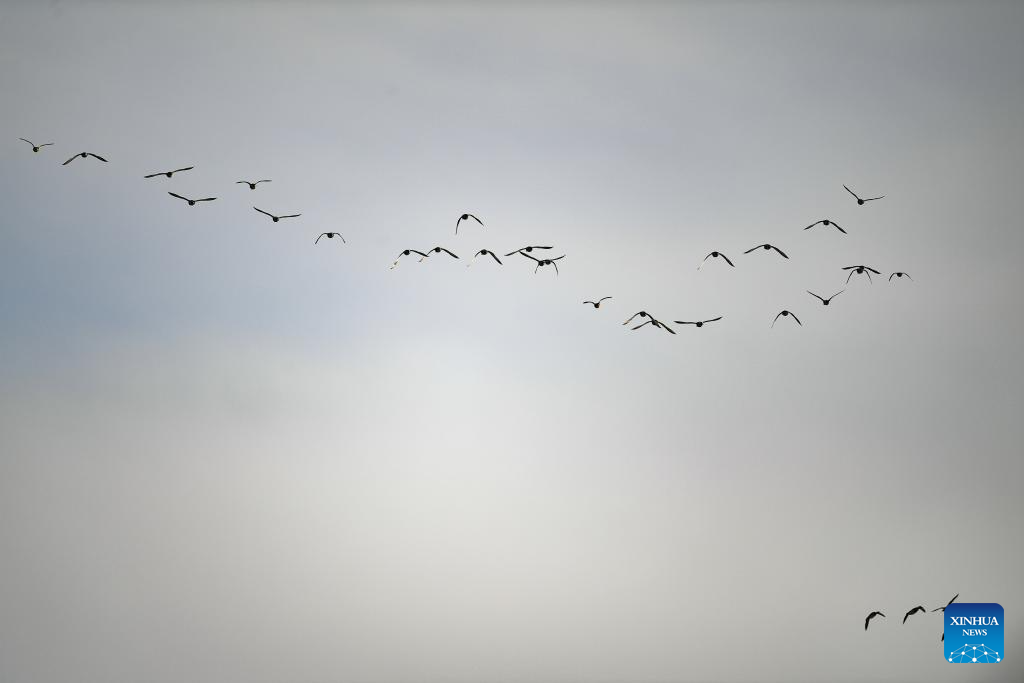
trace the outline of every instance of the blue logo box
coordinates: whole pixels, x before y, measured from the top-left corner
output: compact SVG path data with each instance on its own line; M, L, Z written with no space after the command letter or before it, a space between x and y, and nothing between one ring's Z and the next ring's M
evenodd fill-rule
M944 655L947 661L953 663L996 663L1004 660L1004 611L1002 606L996 603L954 603L947 606L944 612Z

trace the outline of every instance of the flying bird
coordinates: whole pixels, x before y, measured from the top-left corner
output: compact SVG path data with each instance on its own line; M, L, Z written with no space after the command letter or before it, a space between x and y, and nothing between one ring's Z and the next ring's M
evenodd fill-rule
M601 303L606 300L614 297L610 296L606 296L601 298L596 301L590 301L590 300L581 302L584 304L590 304L596 309L600 308Z
M390 269L394 269L399 263L399 259L403 256L407 256L414 253L422 257L421 258L420 261L428 257L428 254L417 250L411 249L405 249L397 256L395 260Z
M645 311L641 310L628 318L622 325L627 325L633 320L637 317L643 318L652 317L650 314Z
M931 612L940 611L944 612L946 608L950 605L958 598L959 594L956 594L945 606L931 610L933 611Z
M787 310L783 310L776 315L775 319L773 319L772 328L779 317L787 317L791 316L796 321L798 325L802 326L802 324L796 315L791 312Z
M884 198L884 195L876 197L870 198L861 198L848 187L844 183L843 187L857 200L858 205L863 205L865 202L872 201Z
M487 249L480 249L472 258L469 264L467 264L467 267L471 266L477 257L482 255L487 256L491 256L499 265L503 265L499 258L497 257L495 253Z
M527 246L504 255L507 257L519 253L530 253L534 249L552 249L552 246Z
M246 181L244 180L236 181L235 184L244 184L248 185L250 190L255 190L257 185L261 183L268 182L272 181L268 179L263 179L256 181Z
M880 272L872 268L862 265L855 266L842 267L843 270L850 270L847 281L847 285L854 274L867 274L870 283L872 282L871 273L880 274Z
M553 265L556 271L556 275L559 274L558 267L556 261L565 257L565 254L551 259L539 259L522 252L518 252L523 256L535 261L537 265L534 272L537 273L540 267L548 265Z
M189 206L194 206L198 202L205 202L212 201L216 199L216 197L212 197L196 199L191 199L172 192L168 192L169 195L187 202Z
M730 266L735 267L733 263L728 258L725 254L717 251L712 251L705 257L700 266L698 266L698 270L701 268L708 258L716 258L720 257L724 259Z
M425 258L434 253L441 253L442 251L446 253L453 258L458 259L459 257L450 251L440 246L437 246L432 249L428 250L427 254L423 256L420 260L421 261Z
M92 157L106 163L108 160L96 154L89 152L83 152L73 156L63 163L62 165L67 165L77 158L81 158Z
M334 232L324 232L319 235L313 244L317 244L322 237L327 237L328 239L332 239L336 236L340 238L343 244L345 243L345 239L340 233Z
M889 276L889 281L892 281L893 277L901 278L906 277L911 280L913 279L905 272L894 272Z
M484 225L481 220L474 215L468 213L464 213L458 218L455 229L455 234L457 234L459 226L462 221L472 219L482 226Z
M723 316L721 316L711 319L704 320L698 321L673 321L677 324L686 325L694 325L698 328L702 327L704 324L721 320Z
M154 177L164 176L167 178L171 178L173 174L194 169L194 166L187 167L176 169L171 171L159 172L143 176L145 179L156 178Z
M278 222L280 219L289 218L293 218L301 216L301 214L285 215L277 216L262 210L254 206L253 208L258 212L270 217L274 223Z
M18 138L27 143L31 146L34 153L38 153L43 147L47 146L51 146L55 143L43 143L38 145L27 139L23 138Z
M926 609L921 605L915 607L906 613L903 620L904 625L908 617L916 613L921 612L926 612Z
M766 243L754 247L744 252L746 255L760 248L766 250L774 249L778 254L787 259L790 258L776 246Z
M823 305L828 306L831 300L837 296L845 291L845 289L834 294L826 299L814 293L809 290L806 290L807 292L821 301Z
M872 611L867 617L865 621L865 630L867 630L869 623L874 617L879 616L885 618L885 615L879 611Z
M809 229L819 224L826 226L833 226L837 229L844 234L848 234L839 224L835 222L830 219L822 219L815 222L803 229L805 230Z

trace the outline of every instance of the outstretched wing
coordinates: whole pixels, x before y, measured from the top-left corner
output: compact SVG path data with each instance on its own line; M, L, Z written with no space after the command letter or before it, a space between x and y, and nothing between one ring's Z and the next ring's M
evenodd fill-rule
M66 161L62 163L62 165L66 165L70 164L73 160L79 156L79 154L76 154L70 158Z
M191 167L186 167L173 170L171 173L176 173L194 169L194 166L189 166Z
M190 201L188 198L172 192L167 193L173 197L178 198L185 201Z
M778 248L773 245L768 245L782 256L787 259L789 259L788 255Z
M885 197L884 195L876 197L862 199L866 202L868 201L872 201L880 199Z
M649 319L639 325L632 328L630 329L635 330L636 330L648 324L652 323L653 319Z
M859 200L860 198L851 190L844 184L843 186L846 190L848 192L855 198Z
M761 244L763 245L758 245L753 248L750 249L743 252L744 254L748 254L766 245Z
M281 219L288 218L300 217L302 215L300 214L296 214L292 215L284 215L277 217Z
M643 312L642 311L634 314L627 319L623 324L624 325L625 325L629 324L632 320Z
M321 233L317 238L314 243L315 244L317 244L321 238L327 234L328 233Z
M790 312L790 316L798 323L798 325L802 326L802 324L798 317L794 314L795 313Z
M713 322L721 320L723 316L720 316L715 318L702 321L705 323Z
M772 327L774 327L774 325L776 322L778 318L782 316L783 312L779 311L781 312L777 314L773 320Z
M440 248L441 250L449 255L454 258L458 259L459 257L450 251L445 248L441 247Z
M21 140L25 142L34 147L36 145L29 140L24 138L19 138L19 140Z
M822 301L824 303L825 299L814 293L809 290L806 290L807 292L816 298Z
M806 230L811 228L823 222L822 220L819 220L804 228Z
M254 206L254 210L269 217L274 218L273 214L271 214Z
M720 256L732 267L735 267L731 260L723 253L719 252Z
M477 222L482 226L484 225L481 220L474 215L472 214L467 214L468 216Z
M148 179L156 177L162 175L164 175L164 173L154 173L148 175L142 176L145 178L143 179Z
M831 224L838 229L841 233L846 234L848 234L841 226L833 221Z
M206 202L216 200L216 197L209 197L207 198L203 198L195 200L197 202Z
M865 269L872 272L876 274L880 274L880 272L872 268L865 266Z
M106 159L101 156L94 153L86 153L90 156L102 162L106 163L108 159Z
M605 296L598 300L598 303L602 302L605 300L613 298L612 296Z
M501 261L498 258L493 252L488 251L488 253L499 265L503 265Z

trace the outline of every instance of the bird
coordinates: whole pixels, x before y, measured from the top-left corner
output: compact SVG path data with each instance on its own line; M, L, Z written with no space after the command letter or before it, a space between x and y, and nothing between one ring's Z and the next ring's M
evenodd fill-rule
M530 253L534 249L552 249L552 246L527 246L504 255L507 257L511 256L517 253L524 253L522 252Z
M268 179L263 179L256 181L246 181L244 180L236 181L235 184L244 184L248 185L250 190L255 190L257 185L261 183L268 182L272 181Z
M959 594L958 592L945 606L939 608L933 609L932 612L940 611L944 612L946 608L950 605L958 598Z
M746 255L760 248L765 250L774 249L778 254L787 259L790 258L776 246L766 243L754 247L744 252Z
M698 271L704 263L709 258L716 258L720 257L724 259L730 266L735 267L731 260L723 253L716 251L712 251L704 258L700 266L698 266Z
M313 244L317 244L321 238L326 236L328 239L332 239L336 236L340 238L343 243L345 243L345 239L340 233L334 232L324 232L319 235Z
M83 152L73 156L63 163L62 165L67 165L77 158L85 158L90 156L99 160L106 163L108 160L96 154L89 152Z
M884 198L884 195L878 197L866 198L861 198L848 187L844 183L843 187L857 200L858 205L862 205L869 201L872 201Z
M397 256L391 267L393 270L399 263L399 259L403 256L407 256L414 253L421 256L420 261L428 257L428 254L417 250L411 249L405 249Z
M787 310L783 310L776 315L775 319L773 319L772 328L779 317L787 317L791 316L798 324L798 325L802 326L802 324L796 315L791 312Z
M43 143L38 145L27 139L23 138L18 138L27 143L31 146L34 153L38 153L43 147L47 146L51 146L55 143Z
M921 605L915 607L906 613L903 619L903 623L905 623L908 617L918 612L926 612L926 609Z
M872 272L880 275L880 272L872 268L862 265L858 265L856 266L850 266L841 268L844 270L850 270L847 281L847 285L854 274L867 274L870 283L872 281L871 274Z
M455 234L457 234L459 226L462 221L472 219L482 226L484 225L481 220L474 215L468 213L464 213L458 218L455 229Z
M591 301L589 300L581 302L584 304L590 304L596 309L600 308L601 303L606 300L614 297L610 296L606 296L601 298L596 301Z
M477 257L482 255L487 256L491 256L499 265L503 265L499 258L497 257L495 253L487 249L480 249L472 258L469 264L467 264L467 267L471 266Z
M673 321L677 324L686 325L694 325L698 328L702 327L704 324L721 320L723 316L721 316L711 319L704 320L698 321Z
M652 317L649 318L649 319L642 323L630 329L636 330L648 324L652 324L656 327L663 329L668 332L674 335L677 333L672 329L663 323Z
M894 272L889 276L889 281L892 281L893 277L901 278L906 277L911 280L913 279L905 272Z
M537 265L534 272L537 273L540 267L547 265L553 265L556 271L556 275L559 274L558 267L556 261L565 257L565 254L551 259L539 259L522 252L518 252L523 256L535 261Z
M172 192L168 192L168 194L174 197L178 198L187 202L189 206L194 206L198 202L205 202L212 201L216 199L216 197L212 197L197 199L191 199Z
M880 616L884 618L886 615L879 611L872 611L867 617L865 621L865 630L867 630L870 621L876 616Z
M427 251L428 252L419 260L421 261L429 256L433 253L438 253L443 252L456 259L460 259L457 255L450 251L440 246L437 246Z
M170 178L176 173L191 170L195 167L190 166L188 167L181 168L170 171L159 172L143 176L145 179L156 178L154 177L164 176Z
M821 301L823 305L828 306L831 300L837 296L845 291L845 289L834 294L827 299L820 296L810 291L811 290L806 290L808 293L817 298Z
M819 224L819 223L825 226L833 226L839 230L842 234L848 234L839 224L830 219L822 219L815 222L803 229L805 230L809 229Z
M288 218L292 218L301 216L301 214L285 215L277 216L262 210L254 206L253 208L258 212L268 216L276 223L281 219Z

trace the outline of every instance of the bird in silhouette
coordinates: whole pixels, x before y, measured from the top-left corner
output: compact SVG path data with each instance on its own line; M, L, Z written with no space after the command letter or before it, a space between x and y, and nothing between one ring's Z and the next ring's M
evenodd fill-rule
M804 228L805 231L819 224L826 226L833 226L837 229L843 234L847 234L845 230L841 226L830 219L821 219Z
M743 253L748 254L760 248L760 249L767 250L774 249L778 254L787 259L790 258L776 246L766 243L757 246L746 251Z
M197 202L205 202L212 201L216 199L216 197L212 197L196 199L191 199L172 192L168 192L169 195L187 202L189 206L195 206Z
M537 273L540 267L549 265L554 266L557 275L559 274L557 261L564 258L566 254L550 259L539 259L522 252L518 252L523 256L535 261L537 264L534 272Z
M915 607L906 613L903 620L904 625L908 617L916 613L921 612L926 612L926 609L921 605Z
M884 198L885 195L871 198L861 198L848 187L844 183L843 187L857 200L858 205L862 205L869 201L872 201Z
M256 211L265 215L271 218L274 223L279 222L279 220L287 218L293 218L301 216L301 214L285 215L277 216L257 208L258 207L253 207Z
M956 594L945 606L938 608L932 610L932 612L940 611L944 612L946 608L950 605L958 598L959 594Z
M905 272L894 272L889 276L889 281L892 281L893 277L900 278L906 277L911 280L913 279Z
M55 143L43 143L38 145L27 139L23 138L18 138L27 143L31 146L34 153L38 153L43 147L47 146L51 146Z
M268 182L273 182L269 179L263 179L256 181L246 181L244 180L236 181L235 184L244 184L248 185L250 190L255 190L257 185L261 183Z
M708 258L716 258L720 257L724 259L730 266L735 267L731 260L723 253L716 251L712 251L704 258L700 266L698 266L698 270L703 266L704 262L706 262Z
M499 258L497 257L495 253L487 249L480 249L472 258L469 264L467 264L467 267L471 266L477 257L482 255L487 256L491 256L499 265L503 265Z
M346 239L339 233L335 232L324 232L319 235L313 244L317 244L322 237L327 237L328 239L332 239L335 237L339 237L344 244Z
M484 225L481 220L474 215L468 213L464 213L458 218L455 229L455 233L457 234L460 223L467 220L472 219L482 226Z
M536 249L552 249L552 246L538 246L535 245L531 246L527 246L504 255L507 257L519 253L529 253Z
M831 300L837 296L845 291L845 289L834 294L828 298L824 298L814 293L809 290L806 290L807 292L821 301L823 305L828 306Z
M721 316L711 319L704 320L698 321L673 321L677 324L684 325L693 325L698 328L699 328L708 323L717 321L721 320L723 316Z
M67 165L77 158L81 158L92 157L102 162L106 162L108 160L96 154L89 152L83 152L73 156L63 163L62 165Z
M879 611L872 611L867 617L865 621L865 630L867 630L869 623L874 617L879 616L885 618L886 615Z
M400 258L412 254L416 254L422 257L421 258L420 261L428 257L428 254L417 250L411 249L405 249L397 256L394 262L391 267L393 270L399 263Z
M644 322L630 329L636 330L648 324L652 324L653 326L664 330L674 335L677 333L674 330L655 318L651 317Z
M853 274L867 274L870 283L872 282L871 273L880 274L880 272L872 268L862 265L858 265L856 266L850 266L841 268L844 270L849 270L848 278L846 282L848 284Z
M450 251L440 246L437 246L432 249L428 250L427 254L423 256L420 260L421 261L425 258L429 257L432 254L439 253L443 252L456 259L459 259L459 257Z
M156 178L154 177L164 176L167 178L171 178L173 174L194 169L193 165L188 167L181 168L170 171L159 172L143 176L145 179Z
M798 325L802 326L802 324L796 315L791 312L787 310L783 310L776 315L775 319L773 319L772 327L774 327L775 322L777 321L779 317L787 317L791 316Z
M590 301L590 300L582 302L584 304L590 304L596 309L600 308L601 303L606 300L614 297L606 296L601 298L596 301Z

